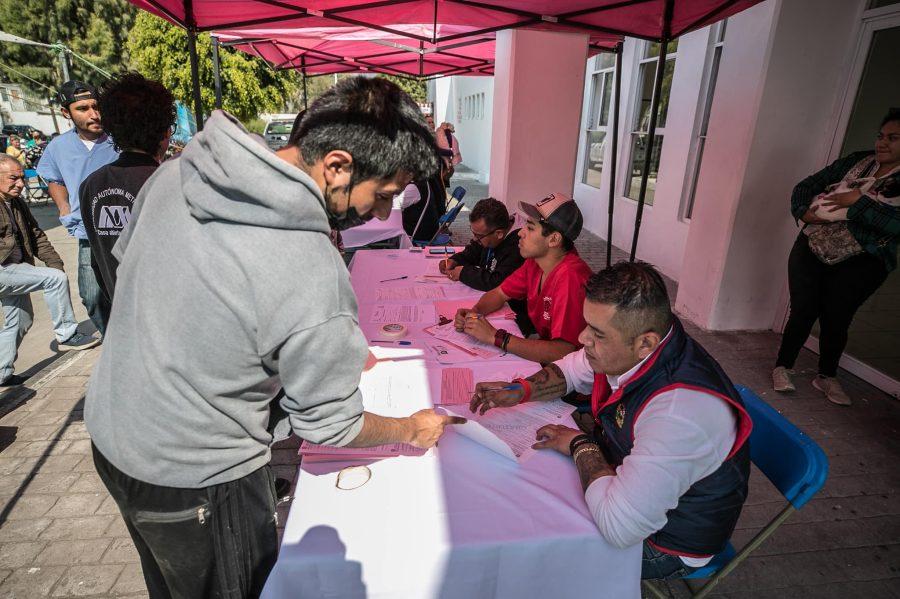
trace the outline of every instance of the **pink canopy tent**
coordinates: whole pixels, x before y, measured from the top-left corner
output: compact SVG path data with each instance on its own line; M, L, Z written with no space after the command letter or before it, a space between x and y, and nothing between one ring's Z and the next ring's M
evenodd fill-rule
M355 0L130 0L136 5L183 27L197 31L225 30L277 24L279 29L345 26L361 26L424 42L440 43L510 28L529 27L590 31L615 36L630 36L659 41L671 39L697 28L703 27L755 4L758 0L399 0L364 1ZM415 32L395 26L404 24L431 24L431 30ZM438 32L438 24L465 26L466 31Z
M751 7L763 0L381 0L370 2L363 0L130 0L133 4L187 29L198 124L202 126L195 38L199 31L218 31L235 46L261 58L278 68L293 68L313 74L367 71L428 78L443 75L489 75L493 73L493 33L507 29L524 28L588 33L592 53L615 46L619 56L621 36L631 36L660 43L630 258L634 261L654 146L660 99L668 42L690 31L709 25ZM621 65L616 60L615 103L611 152L613 169L617 155ZM607 264L611 255L614 186L610 186L607 246ZM218 40L214 37L214 65L218 66ZM221 105L217 75L217 105Z
M462 41L440 45L416 41L360 27L306 28L298 31L270 32L222 31L215 34L223 45L234 47L263 59L276 69L295 69L312 76L336 73L367 72L404 76L430 78L452 75L493 76L495 40L493 34L486 34ZM439 26L440 31L452 26Z

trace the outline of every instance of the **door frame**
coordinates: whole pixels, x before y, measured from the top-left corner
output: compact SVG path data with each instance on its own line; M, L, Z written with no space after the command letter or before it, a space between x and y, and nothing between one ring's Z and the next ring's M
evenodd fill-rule
M857 29L855 50L849 63L848 75L838 102L837 115L832 131L834 132L828 152L826 165L840 157L840 153L847 130L875 32L900 26L900 3L880 8L864 11ZM895 398L900 399L900 380L895 379L845 352L838 365L847 371ZM785 289L780 303L781 315L778 330L783 333L789 313L789 295ZM819 339L811 335L804 344L805 348L817 354L819 353Z

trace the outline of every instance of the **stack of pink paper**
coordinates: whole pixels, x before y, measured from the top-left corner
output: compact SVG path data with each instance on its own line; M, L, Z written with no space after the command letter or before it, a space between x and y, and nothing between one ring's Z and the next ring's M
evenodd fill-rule
M318 462L349 461L373 459L379 459L398 456L420 456L425 454L427 450L420 449L411 445L399 443L363 448L338 447L319 445L303 441L298 452L306 462Z

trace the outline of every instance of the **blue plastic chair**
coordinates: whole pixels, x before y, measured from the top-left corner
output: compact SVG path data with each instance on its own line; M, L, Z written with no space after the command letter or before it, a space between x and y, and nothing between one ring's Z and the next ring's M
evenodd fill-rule
M802 508L824 485L828 472L828 460L821 447L747 387L736 386L753 423L750 441L751 460L782 494L788 502L784 509L737 553L731 543L707 565L688 575L685 579L710 579L692 595L699 598L707 596L718 583L768 538L793 512ZM666 598L654 585L648 583L643 585L658 597Z
M24 171L26 192L29 201L36 199L46 199L50 197L48 185L38 173L36 169L25 169ZM36 194L40 191L40 198L38 198Z
M438 230L429 242L419 241L413 241L417 247L436 246L441 246L448 245L450 241L449 228L456 218L464 205L462 200L467 191L461 186L457 186L451 193L451 199L455 199L457 203L440 217L438 223Z

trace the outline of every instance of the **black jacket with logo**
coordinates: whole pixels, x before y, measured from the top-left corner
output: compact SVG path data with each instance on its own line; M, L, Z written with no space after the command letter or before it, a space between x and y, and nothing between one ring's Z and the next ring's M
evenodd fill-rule
M496 248L490 249L473 239L463 251L451 257L458 266L463 266L460 276L460 281L474 289L482 291L489 291L497 287L510 275L524 263L524 259L520 255L518 244L518 229L508 231L506 236Z
M159 166L156 160L147 154L126 151L121 153L117 160L97 170L84 180L80 188L80 195L82 218L92 251L92 266L101 289L111 302L115 286L118 263L112 254L112 249L131 218L134 201L143 185Z

